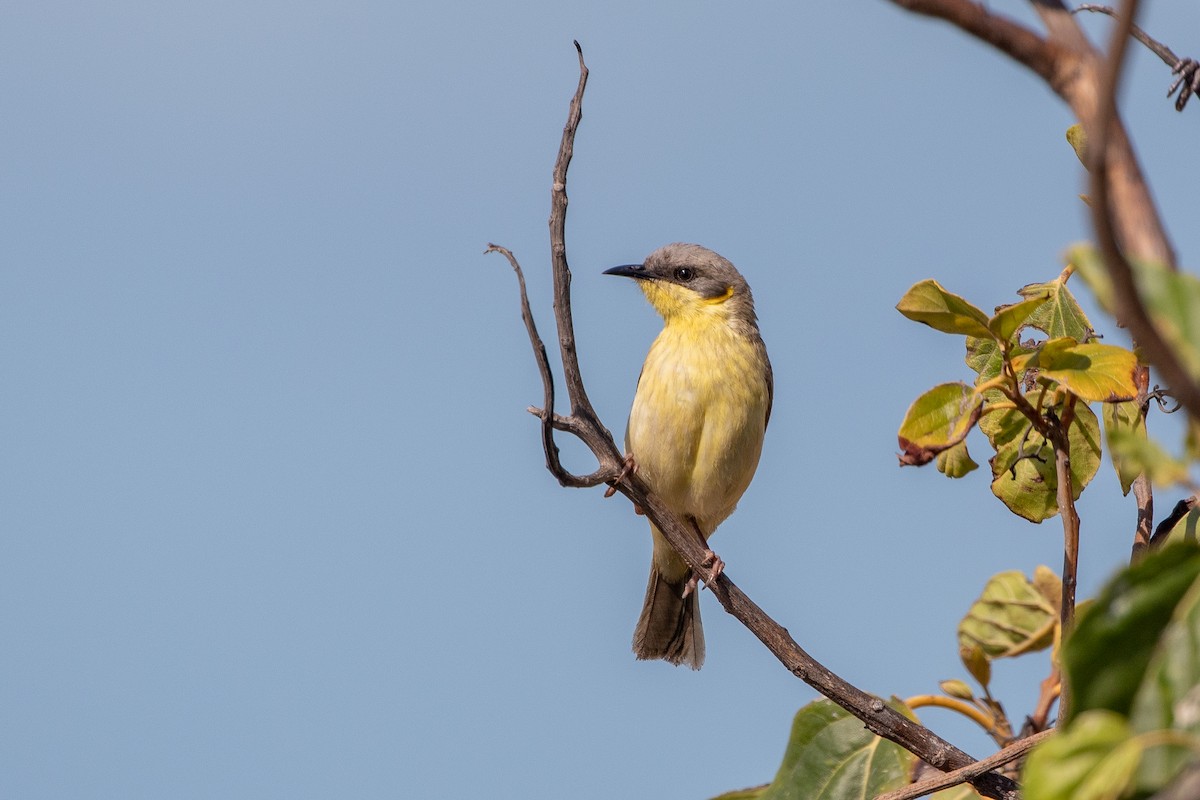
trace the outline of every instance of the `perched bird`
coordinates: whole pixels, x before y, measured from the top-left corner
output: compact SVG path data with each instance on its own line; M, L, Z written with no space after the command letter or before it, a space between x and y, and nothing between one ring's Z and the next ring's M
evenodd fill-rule
M733 264L713 251L694 244L674 243L658 249L641 264L614 267L604 273L633 278L664 321L664 327L651 346L638 381L626 432L627 462L669 507L706 540L733 511L756 471L772 404L773 374L758 326L749 285ZM634 635L633 648L638 659L659 659L700 669L705 653L695 576L652 523L653 556L644 604ZM704 566L713 565L709 575L700 577L712 581L724 565L710 550Z

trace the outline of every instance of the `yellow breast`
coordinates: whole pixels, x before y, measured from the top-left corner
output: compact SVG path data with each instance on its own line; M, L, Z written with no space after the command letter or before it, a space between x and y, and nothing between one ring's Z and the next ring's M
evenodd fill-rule
M752 339L715 317L669 322L652 345L646 360L630 415L626 444L638 464L639 474L678 513L694 516L706 535L730 514L754 475L761 451L769 401L766 356L761 340Z

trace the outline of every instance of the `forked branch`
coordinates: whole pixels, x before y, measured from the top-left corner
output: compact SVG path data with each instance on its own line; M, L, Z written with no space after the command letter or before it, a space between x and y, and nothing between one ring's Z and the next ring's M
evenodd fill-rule
M672 514L635 473L622 476L623 456L587 399L576 352L570 303L570 276L565 243L565 223L567 204L566 179L581 111L588 71L579 49L580 80L571 103L554 171L551 215L549 220L554 289L554 307L564 375L571 405L569 416L555 415L553 379L546 350L536 328L525 289L523 273L517 260L507 249L491 244L487 250L504 254L516 272L521 289L522 314L543 382L544 407L532 410L540 419L548 470L565 486L586 487L608 482L646 513L692 570L701 571L706 547L694 529ZM897 743L938 769L955 770L975 764L975 760L926 728L905 717L880 700L843 680L806 653L786 630L758 607L723 573L710 587L722 606L756 635L789 671L864 722L866 729ZM573 475L562 467L554 439L556 429L578 436L599 461L597 470L586 476ZM1016 783L997 772L985 771L966 777L984 796L1017 800Z

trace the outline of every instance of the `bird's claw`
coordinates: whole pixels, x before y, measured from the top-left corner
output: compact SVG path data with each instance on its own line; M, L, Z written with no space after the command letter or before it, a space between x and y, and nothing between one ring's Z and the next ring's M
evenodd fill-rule
M709 569L709 575L703 579L706 585L710 585L722 574L725 566L725 562L711 550L706 549L701 565Z
M617 491L617 485L631 475L636 473L638 469L636 462L631 452L625 456L622 469L616 478L610 483L609 488L604 492L604 498L611 498ZM635 503L635 513L642 515L644 512Z
M1191 58L1184 58L1179 60L1172 70L1172 74L1177 76L1168 91L1168 97L1172 96L1178 88L1180 92L1175 104L1177 111L1182 111L1191 96L1195 93L1200 94L1200 62Z
M682 595L685 600L696 588L699 581L703 579L706 589L723 573L725 562L711 550L706 549L700 565L708 569L707 577L694 571L685 585Z

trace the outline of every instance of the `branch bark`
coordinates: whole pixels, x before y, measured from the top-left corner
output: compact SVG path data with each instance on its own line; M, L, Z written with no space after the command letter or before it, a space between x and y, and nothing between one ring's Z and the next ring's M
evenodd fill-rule
M994 769L1024 757L1032 748L1053 734L1052 729L1031 735L1004 748L993 755L966 767L915 783L903 788L877 796L874 800L913 800L967 782L983 772Z
M554 171L551 214L549 222L554 283L554 307L565 381L571 402L570 416L555 415L552 378L543 342L538 335L524 287L523 273L517 259L505 248L490 244L488 251L504 254L517 274L521 289L522 314L544 384L545 408L530 410L540 417L548 470L565 486L585 487L607 482L640 507L689 566L700 572L706 548L694 529L672 514L635 473L622 476L623 458L609 431L603 426L586 396L576 351L570 307L570 274L565 247L566 179L588 74L578 42L580 79L570 107ZM726 611L743 623L790 672L864 722L865 728L898 744L939 769L954 770L976 764L975 760L928 729L893 710L881 700L852 685L812 658L793 638L733 583L726 571L709 587ZM600 462L597 470L588 476L572 475L561 466L553 436L555 430L567 431L579 437ZM1018 800L1017 784L999 773L984 771L969 778L976 790L987 797Z

